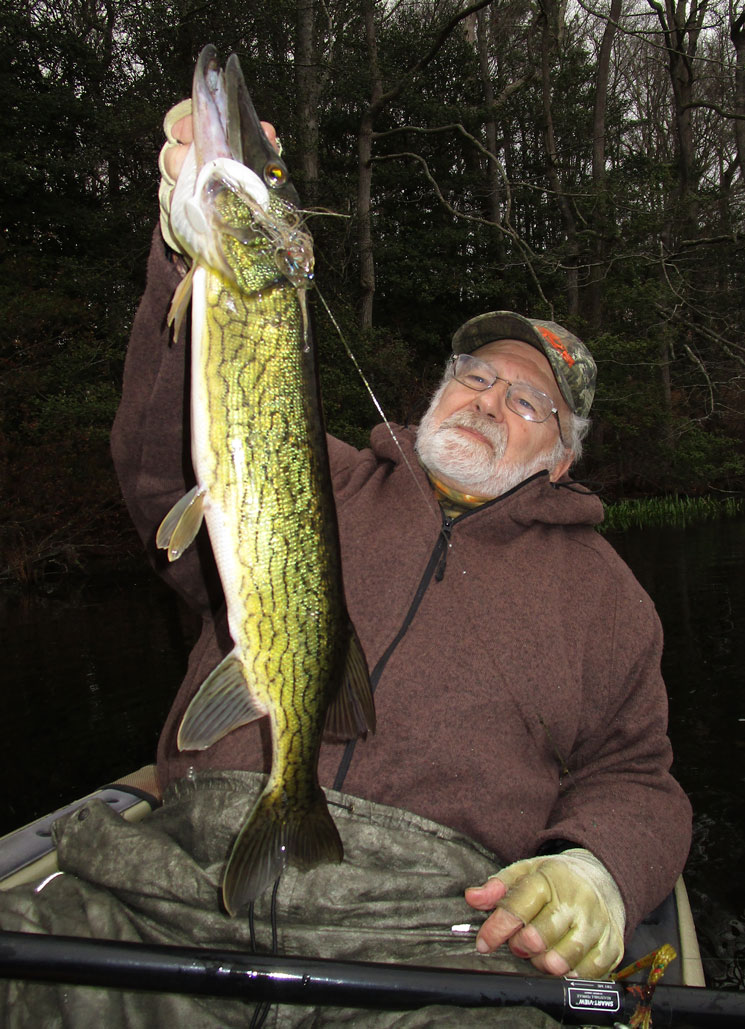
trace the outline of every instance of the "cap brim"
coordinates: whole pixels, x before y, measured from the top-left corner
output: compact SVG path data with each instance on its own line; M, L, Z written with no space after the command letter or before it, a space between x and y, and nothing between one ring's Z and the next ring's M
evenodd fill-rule
M457 330L452 339L452 349L455 354L471 353L480 347L499 340L514 339L531 345L545 355L544 341L528 319L514 313L498 311L486 313L476 317L467 322Z

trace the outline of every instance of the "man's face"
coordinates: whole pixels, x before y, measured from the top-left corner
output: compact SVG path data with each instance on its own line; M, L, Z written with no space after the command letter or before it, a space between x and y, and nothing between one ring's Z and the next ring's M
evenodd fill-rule
M438 391L420 425L417 437L417 450L425 466L439 479L451 487L483 497L499 496L537 471L548 469L553 482L560 479L570 467L572 455L561 445L555 416L541 423L529 422L507 408L505 401L506 383L498 380L488 391L474 391L451 377ZM550 396L563 422L569 417L569 409L561 396L547 358L532 346L516 340L500 340L479 348L473 355L490 366L496 375L511 382L526 383Z

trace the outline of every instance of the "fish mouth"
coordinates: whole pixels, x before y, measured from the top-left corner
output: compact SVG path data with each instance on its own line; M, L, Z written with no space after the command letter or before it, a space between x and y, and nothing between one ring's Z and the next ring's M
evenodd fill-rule
M200 51L193 82L194 141L200 167L212 160L223 157L231 158L251 169L272 191L295 206L299 206L299 198L291 182L288 169L264 132L247 88L238 57L234 52L229 56L223 72L216 47L209 44Z
M307 234L299 231L299 200L285 165L264 132L246 86L237 56L232 53L223 71L216 48L210 44L201 50L193 78L192 97L194 140L187 153L171 199L171 225L185 252L236 285L238 258L233 248L264 239L264 245L275 253L278 272L299 288L307 288L312 278L312 245Z

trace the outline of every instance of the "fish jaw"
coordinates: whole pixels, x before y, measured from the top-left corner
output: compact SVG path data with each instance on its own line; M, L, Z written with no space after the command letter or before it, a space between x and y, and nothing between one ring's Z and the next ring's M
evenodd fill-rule
M192 95L193 136L195 149L197 153L197 163L200 167L217 158L234 158L240 161L240 156L231 149L228 139L228 99L225 74L220 67L216 48L210 44L204 47L199 55L193 79Z
M215 158L229 157L249 168L287 202L295 207L299 207L299 199L292 183L286 166L277 150L268 140L250 97L237 54L231 54L223 71L220 67L216 48L207 44L200 53L193 81L192 102L194 125L194 140L198 153L197 163L200 167Z
M170 219L173 234L192 259L219 270L229 278L235 278L219 244L223 221L217 206L217 197L220 191L229 190L242 198L247 210L265 210L269 203L268 189L253 171L231 158L220 157L198 166L196 145L191 143L172 196Z
M171 222L174 235L192 259L198 258L230 277L231 268L214 242L223 226L214 201L221 190L226 189L240 196L248 209L254 212L257 228L271 235L277 219L300 206L285 163L267 139L250 98L237 56L231 54L224 72L220 68L216 49L209 44L199 54L192 90L193 138L173 193L171 205ZM276 208L268 219L260 213L268 212L270 189ZM236 226L228 226L228 231L235 231ZM285 206L277 211L276 204Z

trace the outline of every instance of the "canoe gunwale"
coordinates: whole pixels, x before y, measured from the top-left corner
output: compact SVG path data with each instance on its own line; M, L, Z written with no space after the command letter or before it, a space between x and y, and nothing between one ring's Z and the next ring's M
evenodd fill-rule
M0 890L6 891L14 887L38 881L58 871L56 849L52 834L52 825L57 819L78 809L93 799L100 799L128 821L137 822L161 804L154 765L149 765L100 788L88 795L56 810L0 838Z

